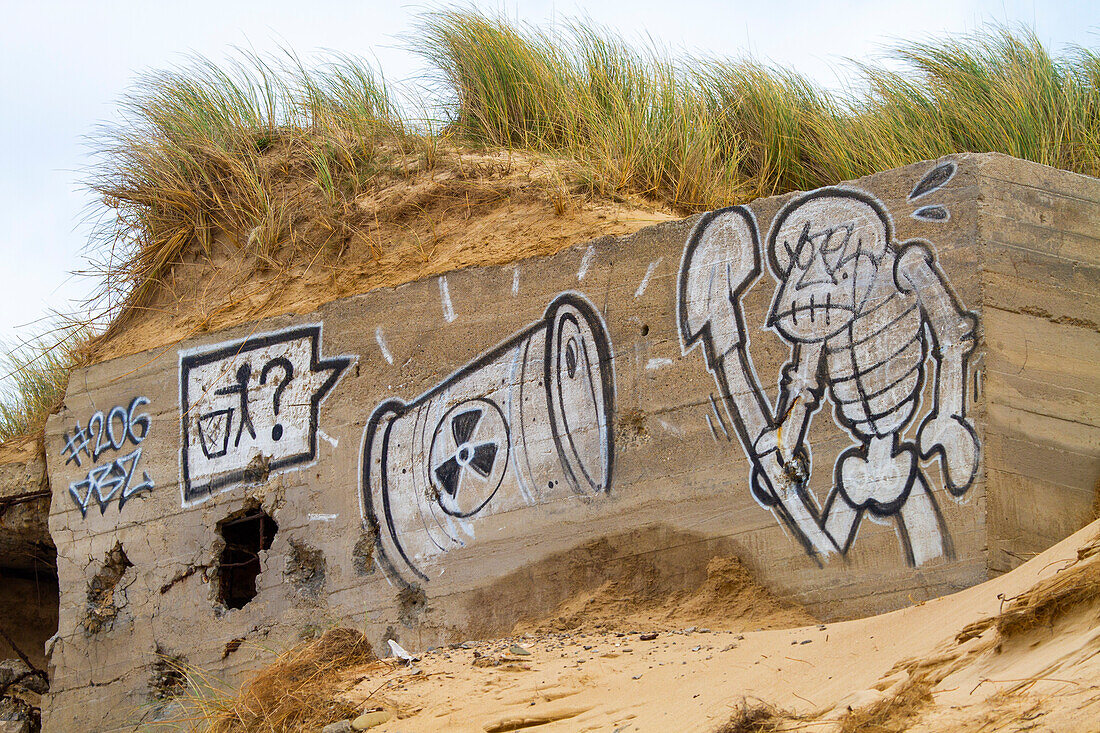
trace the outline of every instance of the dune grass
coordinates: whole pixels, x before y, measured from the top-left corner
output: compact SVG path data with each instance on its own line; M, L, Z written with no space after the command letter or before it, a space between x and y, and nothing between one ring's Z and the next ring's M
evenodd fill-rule
M561 34L517 26L491 16L456 10L427 15L417 48L438 70L456 96L456 127L465 138L475 143L556 151L588 164L601 189L639 191L686 211L706 209L757 196L812 188L955 152L998 152L1095 176L1100 170L1100 56L1082 48L1054 58L1030 30L993 27L982 33L903 45L884 54L893 64L853 63L848 93L828 92L798 73L752 60L670 57L658 49L634 49L615 36L592 26L574 25Z
M412 45L433 71L399 93L387 86L381 72L365 59L331 54L320 63L306 63L289 52L275 59L244 53L221 65L207 59L143 76L121 104L121 122L103 128L93 141L98 158L88 183L103 205L92 214L101 222L88 252L98 283L95 320L124 328L126 316L141 312L170 268L185 258L207 257L216 235L272 267L320 252L316 232L338 232L355 199L383 175L393 178L416 158L419 170L431 167L442 145L535 152L563 163L568 190L595 196L639 195L686 214L794 190L805 190L956 152L998 152L1091 175L1100 175L1100 54L1079 47L1054 56L1030 30L993 27L976 34L908 43L884 52L891 64L852 62L846 92L827 91L799 73L752 59L699 58L631 44L604 28L577 22L551 32L467 8L425 13ZM8 360L22 375L14 396L2 402L0 437L42 423L39 412L63 383L60 362L16 356ZM399 99L428 99L415 107Z
M412 154L428 158L442 141L466 146L535 151L568 160L577 188L600 195L641 194L686 214L781 192L808 189L955 152L999 152L1092 175L1100 174L1100 55L1078 48L1056 58L1026 29L993 28L981 34L903 45L887 53L901 70L870 63L853 66L849 93L832 93L793 71L750 60L674 56L656 47L634 47L610 31L579 22L553 33L466 8L425 13L412 46L434 71L405 96L434 94L435 114L409 113L370 62L342 55L309 66L289 52L279 59L243 54L221 65L200 57L188 66L145 75L122 104L123 123L105 129L97 139L99 158L91 184L107 209L95 248L105 303L136 307L187 248L204 249L217 232L264 259L295 240L295 218L305 210L335 226L348 206L388 164Z
M0 392L0 444L37 434L43 430L47 418L61 402L68 384L70 371L75 359L75 353L85 338L84 334L70 331L63 336L51 335L40 340L8 348L0 357L0 374L8 383L7 392Z
M208 672L175 659L164 658L161 663L185 688L168 697L179 703L178 716L166 715L159 724L149 725L151 730L198 731L205 733L294 733L298 731L319 731L328 724L356 717L362 709L338 698L336 693L351 686L340 677L347 669L376 663L380 672L390 666L379 662L366 638L358 630L337 627L326 630L320 637L279 652L259 649L275 656L264 669L239 686L229 684Z
M386 163L384 146L396 146L400 155L429 153L442 140L470 146L536 151L579 163L577 185L599 195L635 192L687 214L791 190L804 190L955 152L999 152L1092 175L1100 174L1100 55L1081 48L1055 58L1030 31L993 28L981 34L904 45L886 53L901 69L870 63L853 66L849 93L828 92L796 72L751 60L673 56L656 47L635 47L600 27L576 23L554 33L469 9L434 11L423 16L412 48L426 59L435 77L420 82L437 97L435 120L401 106L377 69L362 59L339 55L312 67L290 53L276 59L244 54L222 65L200 57L189 66L145 75L122 104L123 123L104 129L97 142L100 158L90 185L102 197L107 215L96 248L104 294L112 304L136 305L188 246L206 247L216 231L248 247L262 260L294 238L294 216L306 207L334 221Z
M97 141L99 161L90 184L110 212L93 248L103 288L101 294L113 307L121 302L138 303L188 247L207 248L216 231L265 260L290 233L293 186L285 185L304 178L313 181L323 203L335 204L344 194L353 195L368 177L381 140L403 140L402 124L383 83L368 63L339 56L312 70L291 54L280 60L246 54L222 66L201 57L188 67L145 75L122 104L124 123L104 128Z

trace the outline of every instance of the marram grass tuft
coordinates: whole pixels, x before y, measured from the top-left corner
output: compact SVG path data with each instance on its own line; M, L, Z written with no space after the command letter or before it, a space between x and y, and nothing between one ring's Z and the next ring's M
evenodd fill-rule
M743 59L671 57L654 48L636 49L594 26L574 25L559 34L513 24L504 19L467 10L449 10L426 15L416 49L435 66L453 94L455 128L471 143L554 151L586 164L599 188L645 193L686 213L793 190L805 190L957 152L998 152L1091 175L1100 174L1100 56L1079 47L1058 58L1051 55L1032 32L994 27L982 33L899 46L885 54L900 71L872 63L855 63L848 93L829 92L793 71Z
M0 444L13 440L38 434L43 430L47 418L61 403L68 385L70 370L77 359L76 354L87 338L87 331L79 329L66 328L61 330L61 335L54 333L39 340L9 348L0 357L0 376L8 385L7 392L0 391Z

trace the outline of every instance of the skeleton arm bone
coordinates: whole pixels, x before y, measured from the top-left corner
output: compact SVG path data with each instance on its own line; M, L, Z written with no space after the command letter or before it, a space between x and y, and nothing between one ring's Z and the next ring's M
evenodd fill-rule
M767 484L762 490L769 498L767 503L788 521L798 533L807 551L827 556L836 552L835 543L823 530L815 513L807 504L802 490L806 477L796 481L788 473L774 448L765 455L758 455L754 444L762 436L779 433L773 426L775 422L762 392L755 379L751 361L745 349L745 344L741 343L721 357L713 372L725 402L735 417L734 424L743 445L758 470L754 475L754 480L758 477ZM801 435L802 429L790 431Z
M758 438L776 423L770 405L760 385L748 351L748 340L740 300L761 273L759 237L753 212L743 207L733 207L703 216L687 242L680 271L678 305L679 328L686 352L696 344L702 345L707 368L712 373L739 439L754 465L753 475L759 489L754 491L760 501L770 506L797 535L809 552L827 555L835 551L835 545L822 529L801 495L801 487L788 477L774 454L761 459L757 458L754 445Z
M934 409L921 424L918 436L922 459L936 454L940 456L947 488L957 495L964 493L972 483L977 473L978 447L976 434L966 415L967 357L974 350L976 318L962 308L946 283L946 279L936 264L931 250L923 243L910 243L902 248L895 265L895 282L902 291L914 293L919 300L922 312L934 338L934 355L936 363Z
M895 282L901 290L915 293L935 338L936 355L941 364L941 378L937 380L937 404L942 412L952 415L964 416L964 400L965 358L974 350L976 317L964 311L946 284L946 279L936 264L932 253L924 243L910 243L902 248L895 267Z
M790 362L784 367L780 398L772 425L759 435L754 446L757 456L762 456L778 449L778 458L781 464L794 457L800 448L807 448L804 441L810 418L819 406L823 389L818 376L821 360L822 342L809 343L795 343Z

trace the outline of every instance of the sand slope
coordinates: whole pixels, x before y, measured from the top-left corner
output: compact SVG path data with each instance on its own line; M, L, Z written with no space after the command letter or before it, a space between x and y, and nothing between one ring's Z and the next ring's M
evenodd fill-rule
M561 181L568 172L567 163L512 153L445 150L430 168L413 163L402 175L377 175L369 189L338 211L317 204L315 185L288 178L285 187L305 186L304 190L286 193L284 199L299 202L292 207L278 243L266 252L224 232L209 242L190 241L180 256L161 274L147 296L123 309L101 337L87 347L85 357L93 363L158 347L170 347L190 337L286 313L309 313L332 300L475 266L493 266L552 253L590 239L631 234L646 226L680 217L652 202L636 197L609 198L573 190Z
M727 730L863 730L1100 731L1100 598L1095 583L1100 565L1100 521L1094 523L1010 573L962 592L880 616L833 624L751 632L715 631L661 632L655 640L642 641L638 632L542 633L427 652L416 665L349 670L349 698L366 709L384 707L396 716L373 730L382 733L426 731L715 731L742 709L765 703L787 713L769 721L770 727ZM1001 613L1027 604L1013 626ZM516 641L531 651L529 656L507 652ZM1065 596L1059 584L1078 589Z

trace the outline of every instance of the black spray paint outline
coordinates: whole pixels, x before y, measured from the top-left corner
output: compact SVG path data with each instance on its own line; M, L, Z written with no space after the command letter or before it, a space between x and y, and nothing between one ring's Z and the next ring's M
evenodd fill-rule
M908 202L912 202L938 190L951 181L957 173L957 163L949 160L938 164L929 170L914 187L907 197ZM910 214L911 218L925 222L944 223L950 220L950 211L945 207L938 204L921 206Z
M976 479L980 463L980 442L974 429L966 419L968 360L976 345L977 314L964 309L936 261L927 242L912 240L897 246L894 242L892 219L880 201L862 191L831 186L790 199L774 217L769 233L767 257L777 284L767 326L793 347L791 358L781 371L780 393L774 416L748 352L749 339L740 304L741 297L755 284L761 273L759 231L752 211L744 207L732 207L703 215L686 242L679 276L677 298L678 323L684 353L702 342L706 366L715 378L745 453L753 463L752 490L757 501L777 514L812 557L830 552L817 533L822 530L835 548L845 555L855 538L861 512L867 510L878 516L891 516L901 511L915 483L920 481L941 534L943 555L953 558L953 547L944 520L917 461L939 457L946 489L957 498L966 492ZM842 491L841 470L845 457L858 456L866 461L870 438L862 435L830 393L830 400L837 403L834 418L857 443L840 453L834 464L834 486L822 511L807 486L813 468L804 438L814 414L819 410L826 387L832 384L828 359L816 348L816 383L810 388L805 383L797 396L810 395L803 401L801 423L793 460L784 461L781 450L759 451L757 443L764 434L753 439L741 411L747 409L772 432L779 428L795 405L789 387L801 362L801 347L812 342L788 338L777 329L778 304L789 275L778 261L775 238L789 214L806 203L822 196L853 199L869 206L883 224L886 240L883 252L876 261L893 258L892 281L898 293L915 293L915 306L921 310L914 337L921 347L913 393L898 401L881 418L903 408L910 399L915 400L911 413L891 432L891 458L908 452L912 463L902 495L885 507L870 499L856 507ZM960 319L954 326L966 329L959 340L969 343L961 351L960 415L950 415L974 440L975 456L969 475L961 482L952 481L945 448L936 442L927 450L900 437L920 412L921 395L926 383L924 369L931 352L936 366L933 407L921 422L918 434L939 416L939 388L943 360L937 326L944 329L943 314L931 314L914 277L930 274L937 280L954 315ZM716 270L712 263L705 322L690 323L688 293L692 261L710 223L727 213L739 216L751 239L753 263L741 273L741 280L727 295L731 306L726 312L737 332L721 334L727 342L716 347L711 305ZM924 191L919 183L912 193L921 196L940 187L954 176L955 166L952 162L933 169L922 181L934 180ZM829 518L836 518L838 496L856 515L844 537L829 531ZM899 539L909 564L916 564L911 541L902 522L898 521ZM849 350L866 340L874 338L912 311L912 307L865 339L854 341L854 332L849 334ZM860 375L882 367L889 359L883 359L864 372L856 363L853 351L853 378L860 387ZM782 471L772 471L773 481L763 462L773 451ZM802 509L814 523L798 522L790 508ZM877 309L882 303L863 314L859 303L848 326ZM743 378L736 396L728 383L731 374ZM861 392L861 402L874 430L868 396ZM885 393L910 376L911 369L880 392ZM927 294L942 310L945 304L940 293ZM839 335L839 331L818 340L824 345ZM725 361L736 349L735 370ZM727 260L725 277L730 278L732 265ZM861 241L851 259L861 254ZM780 494L775 484L786 484Z
M547 330L544 349L542 382L548 406L554 406L554 395L561 395L560 371L552 368L556 351L553 341L549 336L560 311L565 307L571 307L583 317L594 338L602 395L602 414L606 422L606 429L600 437L604 442L603 485L596 485L584 474L590 489L608 494L612 483L615 456L613 423L615 392L613 353L606 326L600 314L587 298L580 293L570 291L560 294L548 305L542 318L519 331L454 372L408 403L398 398L390 398L379 404L372 413L365 428L360 458L360 509L367 529L376 538L376 559L388 577L404 586L430 579L408 555L398 535L391 506L388 470L380 471L381 486L373 487L371 474L374 457L372 453L379 429L383 429L379 459L382 467L389 466L390 433L397 419L413 412L457 383L499 359L518 346L540 330ZM550 429L559 461L574 493L583 497L587 496L575 472L560 431L567 426L557 424L554 409L550 409ZM511 455L512 427L504 420ZM568 449L577 454L570 435ZM375 492L381 497L381 507L376 507ZM391 557L386 547L391 545L397 557ZM553 389L551 376L555 378L558 389Z
M954 161L948 160L935 166L927 171L923 177L916 183L906 199L911 202L926 195L938 190L951 181L957 172L957 165Z
M198 487L192 486L189 474L189 421L187 413L190 408L187 379L191 369L278 344L308 339L310 344L310 373L331 370L330 375L311 396L309 419L310 423L308 450L271 461L267 466L270 472L313 461L316 457L320 406L355 359L351 356L320 358L323 323L290 326L285 329L218 344L211 351L202 346L180 352L180 404L181 424L180 483L183 507L189 506L207 499L219 490L244 481L248 468L244 466L218 475Z

